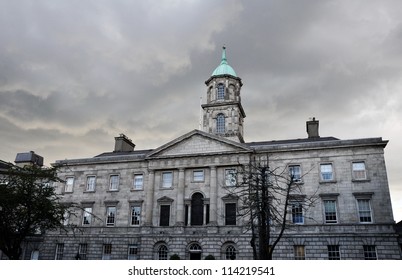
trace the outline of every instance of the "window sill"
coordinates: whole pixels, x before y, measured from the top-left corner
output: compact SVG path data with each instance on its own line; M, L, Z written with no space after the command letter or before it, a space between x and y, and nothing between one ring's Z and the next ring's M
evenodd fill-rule
M355 183L364 183L369 182L372 180L368 179L352 179L352 182Z
M160 190L170 190L174 189L173 185L172 187L160 187Z
M321 180L320 179L319 184L334 184L338 182L335 180Z
M87 190L85 190L84 193L95 193L95 190L92 191L91 189L91 191Z
M141 191L145 190L142 188L140 189L130 189L131 192Z
M120 190L107 190L107 192L118 192Z

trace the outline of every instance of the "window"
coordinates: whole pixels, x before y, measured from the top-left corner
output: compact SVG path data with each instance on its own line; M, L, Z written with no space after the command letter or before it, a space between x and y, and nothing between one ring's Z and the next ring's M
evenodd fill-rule
M111 175L110 177L109 190L112 191L116 191L118 190L119 182L119 175Z
M39 250L34 250L31 252L31 256L30 259L33 260L39 260Z
M57 243L56 245L55 260L61 260L63 259L64 247L64 243Z
M370 199L357 199L358 211L359 217L359 221L362 223L371 223L372 221L371 210Z
M141 206L131 206L131 225L133 226L140 225L141 210Z
M197 171L193 171L193 181L196 182L203 182L204 180L204 171L202 170L195 170Z
M225 206L225 225L236 225L236 203L226 203Z
M336 205L336 201L334 200L324 200L324 205L325 219L325 223L337 223L337 216Z
M112 248L112 244L105 244L104 243L103 248L102 260L110 260L111 258Z
M290 165L289 168L289 172L290 176L293 180L295 182L300 182L301 180L301 169L300 165Z
M91 192L95 191L95 183L96 177L94 176L88 176L87 179L86 187L86 191Z
M321 179L323 181L332 181L333 179L333 168L332 164L328 163L330 164L322 164L320 165Z
M134 176L134 180L133 185L134 189L137 190L143 189L143 174L135 174Z
M236 250L234 246L232 245L230 245L226 247L225 252L225 259L228 260L235 260L236 258Z
M363 246L364 254L364 259L367 260L377 260L377 256L376 247L375 245L365 245Z
M356 180L365 180L367 179L366 175L366 171L365 162L354 162L352 163L352 167L353 179Z
M202 194L198 192L192 195L191 200L191 225L203 225L204 219L204 198Z
M340 246L338 245L328 245L328 259L331 260L339 260L341 259L340 254Z
M137 260L138 258L138 246L136 245L129 245L128 248L128 260Z
M173 184L173 173L171 172L163 172L162 175L162 187L165 188L171 188Z
M83 225L89 225L91 224L92 216L92 208L90 207L86 207L85 209L84 207L83 216Z
M228 186L235 186L237 184L236 171L235 169L225 169L225 185Z
M202 249L200 245L196 243L194 243L190 245L188 250L189 252L189 259L192 260L201 260L202 254Z
M79 244L79 247L78 258L82 260L86 260L87 258L87 253L88 247L87 243L83 243Z
M295 245L294 248L294 256L295 260L305 260L305 246L303 245Z
M225 91L225 87L224 84L220 84L222 83L218 84L217 89L217 99L219 100L223 100L224 98Z
M157 252L158 256L158 260L167 260L168 258L168 249L166 245L160 245L158 248Z
M115 224L116 211L116 207L114 206L109 206L111 207L107 207L107 211L106 224L108 226L114 226Z
M216 120L216 132L219 134L224 134L225 132L225 118L224 114L218 114Z
M169 226L170 222L170 205L161 205L160 208L160 226Z
M69 225L70 217L70 211L67 209L66 209L63 215L63 225L65 226Z
M303 208L301 203L295 202L296 203L292 203L292 222L295 224L302 224L304 223Z
M74 178L75 177L68 177L67 179L66 177L65 191L66 193L70 193L73 192Z

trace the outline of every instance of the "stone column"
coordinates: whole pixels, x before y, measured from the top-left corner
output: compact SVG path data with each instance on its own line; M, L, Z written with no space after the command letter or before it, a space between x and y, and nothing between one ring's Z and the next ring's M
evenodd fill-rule
M154 176L155 178L154 170L149 170L148 183L148 185L146 191L146 206L145 219L146 217L145 224L147 226L152 226L152 220L153 212L154 204L153 206L154 198Z
M184 205L184 193L185 175L184 171L185 172L184 168L180 168L179 170L178 187L177 195L176 208L176 226L184 226L184 210L185 212Z
M210 225L217 225L217 170L216 166L211 166L210 169Z

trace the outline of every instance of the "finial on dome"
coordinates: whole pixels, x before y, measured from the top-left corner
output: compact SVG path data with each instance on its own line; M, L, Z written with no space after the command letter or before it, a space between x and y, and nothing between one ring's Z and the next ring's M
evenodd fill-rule
M227 64L226 53L226 47L227 46L223 45L222 50L222 55L221 64Z

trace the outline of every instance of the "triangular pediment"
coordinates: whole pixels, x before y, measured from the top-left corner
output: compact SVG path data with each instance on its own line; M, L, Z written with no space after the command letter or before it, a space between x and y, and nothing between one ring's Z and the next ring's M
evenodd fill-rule
M246 145L230 140L197 130L194 130L158 148L154 150L147 157L165 157L180 156L202 154L215 154L237 152L249 152L250 150Z

